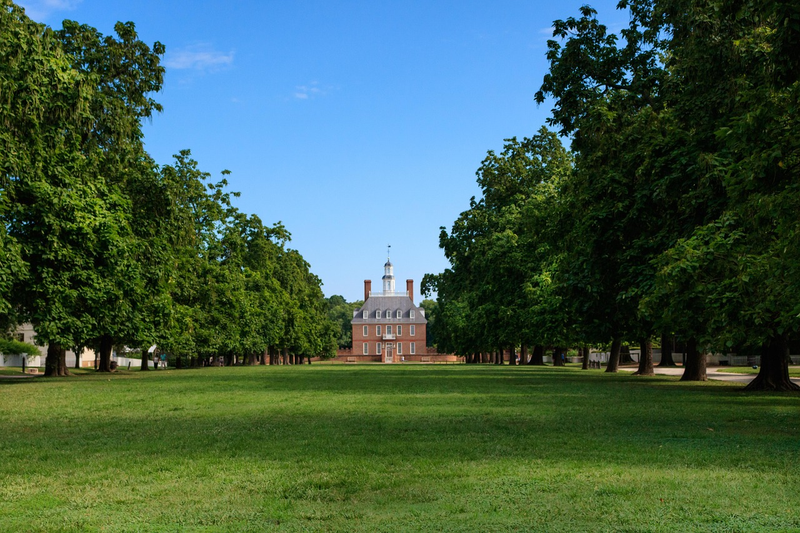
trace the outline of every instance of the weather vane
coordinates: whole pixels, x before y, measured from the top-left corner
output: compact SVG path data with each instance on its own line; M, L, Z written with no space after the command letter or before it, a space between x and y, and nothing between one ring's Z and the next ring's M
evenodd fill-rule
M390 255L390 251L391 245L389 245L391 244L387 245L387 257L391 256Z

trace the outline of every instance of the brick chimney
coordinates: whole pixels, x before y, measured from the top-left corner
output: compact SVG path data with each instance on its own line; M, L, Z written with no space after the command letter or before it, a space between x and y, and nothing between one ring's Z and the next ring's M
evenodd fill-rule
M407 291L412 302L413 303L414 294L413 290L413 280L411 279L407 279L406 283L407 287Z
M369 295L371 291L371 280L364 280L364 299L365 303L366 301L369 297Z

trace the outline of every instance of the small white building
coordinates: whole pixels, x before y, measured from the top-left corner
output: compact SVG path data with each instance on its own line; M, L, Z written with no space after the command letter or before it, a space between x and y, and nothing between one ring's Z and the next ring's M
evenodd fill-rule
M27 358L25 365L32 367L41 367L45 366L47 350L47 345L38 347L40 356L34 356L11 354L0 354L0 366L17 367L21 367L23 363L23 357ZM23 342L34 344L36 335L32 324L27 323L17 327L13 335L13 339ZM84 348L81 355L81 367L93 367L95 355L94 351L88 348ZM66 351L66 366L74 369L76 360L75 353L71 350Z

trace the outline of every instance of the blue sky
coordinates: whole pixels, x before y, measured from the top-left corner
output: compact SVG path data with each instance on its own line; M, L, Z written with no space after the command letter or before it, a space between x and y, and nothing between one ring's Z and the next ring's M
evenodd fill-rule
M576 15L584 1L541 2L508 0L482 1L274 1L28 0L19 2L33 19L58 28L64 18L76 20L110 34L116 21L133 21L142 40L166 44L166 83L156 98L165 108L145 128L147 150L158 162L167 164L178 150L189 148L202 169L217 177L223 169L231 170L231 189L243 193L236 205L245 212L258 214L267 224L281 220L293 235L291 246L300 251L323 282L325 295L340 294L350 301L362 298L364 278L379 288L387 244L391 244L398 289L414 278L418 301L421 277L448 267L438 244L439 226L449 227L477 191L475 172L488 149L501 150L504 138L530 136L545 123L551 106L536 106L533 97L547 70L545 55L552 20ZM616 0L589 2L612 30L626 23L628 14L615 10Z

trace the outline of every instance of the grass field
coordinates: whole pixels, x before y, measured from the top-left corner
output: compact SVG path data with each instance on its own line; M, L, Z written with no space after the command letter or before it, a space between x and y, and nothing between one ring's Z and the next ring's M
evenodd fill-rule
M449 366L313 365L289 367L242 367L98 375L91 372L70 379L0 379L0 531L317 531L743 531L800 530L800 396L787 394L742 394L741 385L722 383L685 384L668 377L643 378L574 369L456 365Z
M745 366L741 366L737 367L720 367L718 370L722 372L733 373L752 374L754 375L759 373L759 369ZM800 367L796 366L789 366L789 375L793 377L800 377Z

